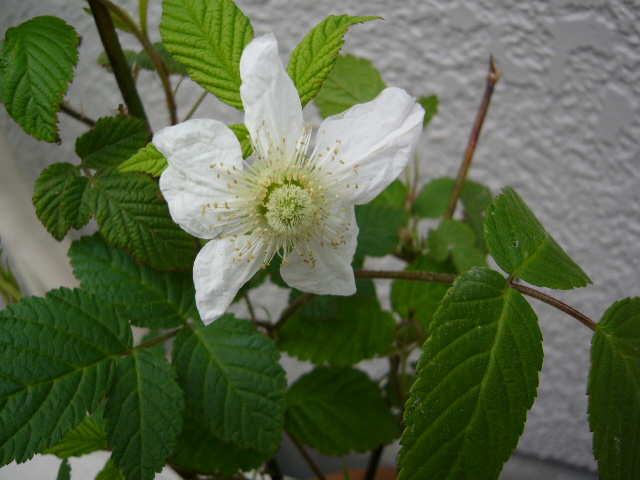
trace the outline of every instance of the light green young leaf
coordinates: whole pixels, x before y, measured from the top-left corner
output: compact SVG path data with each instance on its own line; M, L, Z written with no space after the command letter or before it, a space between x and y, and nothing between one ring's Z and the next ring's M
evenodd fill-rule
M157 472L161 471L166 459L172 452L182 425L181 411L184 407L183 395L174 378L175 372L165 357L151 350L138 349L128 356L119 358L116 363L116 372L114 381L105 410L106 429L108 443L113 449L112 457L115 466L122 470L127 480L152 480Z
M124 173L131 172L143 172L151 175L155 177L159 177L168 165L166 157L160 152L157 149L152 143L148 143L146 147L142 148L127 160L122 163L119 167L119 171Z
M252 449L244 449L230 442L226 442L215 436L203 422L187 412L183 420L183 429L178 438L175 450L169 460L171 464L189 472L204 474L215 474L232 475L240 470L246 472L259 467L271 457L271 453L259 452Z
M77 457L107 448L106 436L102 427L94 418L87 416L76 428L70 431L54 446L42 452L45 454L52 454L62 458Z
M253 153L253 147L250 139L248 130L244 124L233 124L228 126L233 132L236 136L241 145L243 158L247 158L249 156Z
M93 169L101 169L117 167L147 144L149 137L144 121L133 117L118 116L100 118L92 129L78 138L75 146L76 152L82 160L85 167Z
M593 338L591 354L592 367L590 372L588 389L589 401L589 422L594 435L594 452L597 459L600 476L603 480L622 480L636 478L640 475L640 440L638 436L640 429L640 297L627 299L614 303L605 313Z
M271 339L256 330L250 322L226 316L203 328L185 328L176 339L173 351L174 365L191 411L204 422L215 436L227 442L231 442L242 448L272 453L279 447L284 419L284 390L286 386L285 372L278 362L280 355Z
M399 461L401 469L399 480L446 479L495 480L513 451L524 428L527 413L535 398L543 356L542 337L535 314L519 292L508 287L505 279L497 272L483 268L475 268L459 277L442 301L430 327L431 334L423 346L423 352L417 367L418 378L412 387L406 407L405 424Z
M57 476L57 480L71 480L71 468L67 459L64 459L59 468L59 470Z
M160 27L164 45L177 61L185 66L192 79L226 103L239 109L243 109L239 91L241 82L239 70L240 57L244 48L253 39L253 29L248 18L240 10L232 0L164 0L162 21Z
M112 459L110 459L107 463L102 471L96 476L95 480L126 480L124 476L120 470L117 467L116 468Z
M558 289L568 289L584 286L592 282L583 270L573 261L547 232L519 195L511 188L507 187L495 199L487 211L485 222L485 240L490 253L500 267L512 276L517 276L534 285Z
M68 431L76 427L85 417L86 412L95 410L111 383L113 360L130 349L132 344L131 330L126 320L117 309L80 290L59 289L49 292L45 298L28 297L0 312L0 425L0 466L15 460L22 463L41 450L56 444Z
M399 433L398 425L382 396L379 388L365 373L348 367L318 367L310 373L303 376L291 385L287 394L287 405L285 429L301 441L327 455L344 455L352 451L363 452L371 450L391 442Z
M314 100L320 111L321 115L325 118L342 112L355 105L373 100L386 86L380 74L369 60L351 55L337 57L335 66L325 81Z
M313 28L305 37L292 53L287 70L298 90L303 108L316 95L336 63L336 58L344 43L343 39L349 27L355 24L377 19L382 17L354 17L346 15L332 16L328 17Z
M29 134L40 140L51 142L59 142L57 112L73 76L73 72L78 60L78 52L79 38L74 29L60 18L49 16L40 16L29 20L16 27L9 28L6 33L4 49L0 51L0 77L2 100L10 116Z
M151 328L172 328L186 322L191 318L199 318L195 304L195 291L191 272L161 272L151 269L134 261L129 254L112 246L99 233L91 237L84 237L80 240L74 241L69 251L69 256L75 275L80 281L83 288L108 302L120 306L128 319L136 326Z
M146 175L133 173L123 174L112 170L95 176L93 182L92 209L101 232L108 241L117 247L126 249L137 259L153 268L160 270L191 270L197 250L197 241L176 225L172 220L157 183Z
M425 115L423 121L423 128L427 126L432 119L438 112L439 100L437 96L433 95L428 97L422 97L418 99L418 103L423 107L425 111Z

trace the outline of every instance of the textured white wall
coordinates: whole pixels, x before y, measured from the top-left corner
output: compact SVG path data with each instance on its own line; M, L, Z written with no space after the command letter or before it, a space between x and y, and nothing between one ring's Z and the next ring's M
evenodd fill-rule
M640 276L640 171L638 167L640 120L640 3L621 0L489 1L390 1L337 0L312 2L288 0L238 0L238 4L251 18L256 34L276 32L284 59L306 32L328 14L381 15L385 20L352 27L344 51L372 59L389 85L401 86L417 96L437 94L441 101L440 112L421 140L420 151L424 180L456 173L484 86L489 52L493 53L504 74L496 90L470 176L496 191L507 184L515 187L567 252L587 271L596 285L579 291L563 292L556 295L596 320L614 300L639 294ZM545 360L538 397L519 447L520 452L594 469L586 414L586 384L591 332L570 318L535 302L545 338ZM85 3L65 0L3 0L0 9L0 32L37 14L53 14L63 17L83 35L80 64L68 99L94 118L112 113L120 101L112 79L92 66L99 50L91 18L79 10ZM26 136L2 112L0 123L20 163L23 176L31 185L41 169L53 162L73 160L73 139L83 131L81 124L62 117L63 142L60 147L45 145ZM166 124L158 82L144 78L141 84L154 86L141 93L153 106L151 116L155 129ZM231 122L242 120L239 114L210 98L198 113ZM197 98L198 90L187 84L180 87L178 98L183 116ZM159 21L160 1L153 1L151 6L156 25ZM131 38L124 38L125 44L135 46ZM310 107L307 118L317 118Z

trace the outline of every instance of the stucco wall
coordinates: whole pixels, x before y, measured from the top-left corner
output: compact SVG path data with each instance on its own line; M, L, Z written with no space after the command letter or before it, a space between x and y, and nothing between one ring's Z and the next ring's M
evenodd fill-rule
M596 285L579 291L561 292L557 296L597 320L612 301L640 293L640 170L639 166L640 98L640 3L619 0L491 1L390 1L338 0L312 2L287 0L237 0L240 7L248 14L257 34L276 32L283 57L287 57L306 32L328 14L381 15L385 20L351 27L344 51L372 59L388 84L404 88L417 96L437 94L441 100L440 112L424 135L419 148L424 180L456 173L484 86L489 52L493 53L503 76L497 87L470 177L490 186L496 194L503 185L515 187L562 246L588 273ZM572 319L535 302L545 340L545 360L538 396L519 447L520 452L594 469L586 411L586 384L589 354L590 331ZM83 35L79 66L69 94L70 103L94 118L113 113L120 101L113 80L92 65L100 49L90 17L80 10L84 2L63 0L2 0L0 32L35 15L52 14L63 17ZM32 185L39 171L52 162L74 160L73 141L83 130L83 125L62 116L63 141L60 147L43 144L28 137L1 112L0 125L17 159L24 180ZM141 92L150 103L154 128L167 124L159 84L146 76L140 84L154 86ZM212 116L231 123L242 119L238 113L209 97L196 116ZM178 98L183 116L198 96L198 90L187 83L180 87ZM159 23L160 1L153 1L151 16ZM317 118L311 106L306 118ZM125 35L124 44L136 45ZM21 234L32 235L27 227Z

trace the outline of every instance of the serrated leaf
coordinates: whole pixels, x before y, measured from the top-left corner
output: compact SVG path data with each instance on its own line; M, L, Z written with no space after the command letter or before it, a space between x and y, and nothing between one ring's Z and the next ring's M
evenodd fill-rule
M423 346L423 352L417 367L418 378L412 387L405 414L405 424L399 461L401 469L399 480L438 479L495 480L514 449L523 430L527 413L535 398L542 361L542 337L535 314L519 292L508 287L505 279L497 272L483 268L475 268L458 278L443 300L430 327L431 334Z
M112 246L99 233L91 237L85 237L72 243L69 253L75 276L79 279L83 288L108 302L120 306L128 319L136 326L151 328L171 328L187 322L191 318L199 318L195 304L195 291L191 272L170 273L157 271L135 262L129 254Z
M129 356L118 358L114 382L105 409L106 430L108 443L113 449L112 457L115 466L122 470L127 480L152 480L157 472L161 471L167 458L172 452L182 425L181 412L184 406L183 394L174 379L175 373L166 358L151 350L137 349Z
M356 252L356 256L361 256L365 255L374 256L384 256L388 254L394 253L399 242L399 233L401 229L407 225L409 214L404 208L388 204L378 203L369 203L371 204L357 205L355 209L357 222L359 230L358 241Z
M183 470L190 472L204 474L213 474L220 473L224 475L231 475L238 471L249 471L257 468L271 457L271 453L260 452L250 449L243 449L232 443L223 441L212 434L210 430L200 421L187 412L184 418L182 431L178 439L175 450L169 460L171 464L179 467Z
M358 280L358 293L352 297L323 296L315 298L301 309L278 330L278 347L291 355L303 360L309 360L317 364L328 363L334 365L351 365L365 359L369 359L388 350L393 342L393 334L396 324L391 314L382 310L375 294L375 290L371 281Z
M398 425L385 402L377 385L363 372L347 367L318 367L310 373L303 376L291 385L287 394L287 406L285 428L302 442L328 455L345 455L351 451L364 452L391 442L399 433Z
M185 232L171 219L167 205L162 196L158 184L146 175L133 173L122 174L113 170L93 178L92 209L101 232L108 241L117 247L126 249L137 259L153 268L160 270L191 270L197 250L196 240Z
M422 97L418 99L418 103L424 108L425 112L423 123L423 128L427 126L438 111L439 101L438 96L433 95L426 97Z
M147 173L155 177L159 177L168 165L167 159L152 143L148 143L146 147L142 148L119 166L119 170L124 173L129 172L142 172Z
M100 450L107 449L107 444L104 430L101 426L94 418L87 416L76 428L70 431L54 446L42 452L45 454L52 454L62 458L77 457Z
M336 58L344 43L343 39L349 27L355 24L377 19L381 17L359 17L344 15L336 16L332 15L323 20L310 31L292 53L287 70L298 90L303 108L316 95L336 63Z
M119 469L115 467L114 463L111 458L106 464L102 471L96 476L95 480L126 480L124 476Z
M338 56L334 68L324 82L314 101L318 107L322 116L326 117L338 114L357 104L368 102L374 99L386 86L380 74L371 61L351 55Z
M83 176L73 176L66 185L62 195L60 208L63 216L69 223L72 228L76 229L80 229L88 223L92 215L91 208L91 191L89 179Z
M547 232L542 225L514 189L507 187L495 199L487 211L485 222L485 240L490 253L500 267L512 276L517 276L534 285L558 289L568 289L584 286L592 282L583 270L573 261Z
M285 374L278 362L280 355L271 339L258 332L250 322L225 316L205 328L185 328L176 339L173 352L174 365L191 411L207 425L216 437L244 448L273 453L280 444L284 410L284 390L286 386Z
M131 348L132 336L129 325L118 310L81 290L60 289L49 292L45 298L28 297L0 312L0 425L0 466L15 460L22 463L35 453L56 443L71 429L75 428L84 418L87 411L95 411L111 382L113 359Z
M604 314L593 337L591 355L591 367L588 390L589 400L589 422L594 435L594 452L597 459L600 476L603 480L622 480L636 478L640 475L640 444L638 434L640 430L640 297L626 299L615 303Z
M82 160L85 167L93 169L101 169L117 167L137 152L141 148L147 145L149 138L145 122L138 118L122 116L100 118L92 129L78 138L75 146L76 152Z
M66 235L72 224L71 214L75 211L79 213L82 208L82 195L78 196L78 184L73 180L81 178L79 168L68 163L55 163L44 169L37 178L34 188L33 202L36 209L36 214L46 228L55 239L60 240ZM66 192L66 205L64 203ZM78 220L77 216L74 220Z
M71 468L69 463L67 459L64 459L59 468L57 476L57 480L71 480Z
M16 27L9 28L6 33L4 49L0 52L0 62L2 82L2 100L10 116L28 133L40 140L51 142L59 142L57 112L73 76L73 72L78 60L78 52L79 38L74 29L60 18L49 16L40 16L29 20Z
M243 158L247 158L249 156L253 153L253 147L250 139L248 130L244 124L233 124L228 126L233 132L236 136L241 145Z
M168 74L177 74L185 76L188 74L186 67L175 61L173 57L167 50L162 42L155 42L153 45L164 62L167 68ZM136 57L137 64L142 68L151 71L155 71L155 66L147 54L146 50L142 50Z
M241 11L232 0L220 0L213 2L205 0L164 0L162 20L160 28L164 45L177 61L185 66L192 79L226 103L239 109L243 109L239 91L241 82L239 70L240 57L245 47L253 38L253 29L248 18Z

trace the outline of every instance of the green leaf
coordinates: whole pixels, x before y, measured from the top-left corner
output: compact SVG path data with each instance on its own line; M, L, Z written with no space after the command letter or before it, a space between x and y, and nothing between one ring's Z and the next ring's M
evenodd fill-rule
M171 464L177 466L186 471L203 474L212 474L221 473L225 475L231 475L238 471L249 471L259 467L273 455L269 452L265 453L250 449L244 449L230 442L225 442L217 437L204 425L202 421L187 412L184 418L182 432L178 438L175 450L169 460Z
M605 312L593 338L591 354L592 367L590 372L588 389L589 401L589 422L594 435L594 450L600 475L603 480L622 480L636 478L640 475L640 446L638 434L640 430L640 297L626 299L615 303Z
M376 296L372 282L358 280L358 293L352 297L324 296L315 298L301 309L278 330L278 348L302 360L309 360L316 364L329 363L333 365L351 365L385 352L392 346L394 329L396 324L391 314L382 310Z
M71 468L67 459L64 459L59 468L59 470L57 476L57 480L71 480Z
M45 298L28 297L0 312L0 443L0 466L15 460L23 463L35 453L55 444L71 429L75 428L85 417L86 412L95 410L102 399L111 381L113 359L132 347L132 334L128 323L117 309L80 290L59 289L49 292Z
M100 450L107 449L107 444L104 430L101 426L94 418L87 416L76 428L70 431L54 446L42 452L45 454L52 454L62 458L77 457Z
M427 126L438 111L439 101L438 96L433 95L426 97L422 97L418 99L418 103L423 107L425 111L425 115L423 121L423 128Z
M385 402L377 385L363 372L347 367L318 367L310 373L303 376L291 385L287 394L287 405L285 429L301 441L327 455L345 455L351 451L362 452L368 451L391 442L399 433L398 425Z
M191 272L170 273L153 270L134 261L127 253L112 246L98 233L91 237L84 237L80 240L74 241L69 251L69 256L76 276L81 282L81 286L86 290L109 302L120 306L129 320L137 326L152 328L169 328L178 326L192 318L199 318L195 304L195 292Z
M443 300L431 325L431 336L426 340L417 369L418 377L411 390L405 415L406 428L403 434L399 463L401 470L399 480L420 479L465 479L484 480L497 479L505 461L510 457L524 428L527 413L535 398L543 356L542 337L535 314L519 292L508 287L504 278L497 272L482 268L475 268L458 278Z
M292 53L287 70L298 90L303 108L316 95L336 63L336 58L344 43L343 39L349 27L355 24L377 19L382 17L357 17L345 15L333 16L328 17L313 28L305 37Z
M162 42L155 42L153 45L164 62L167 68L168 74L178 74L184 76L188 73L186 68L175 60L171 54L167 50ZM138 55L136 59L139 66L144 69L152 71L155 71L155 66L144 49Z
M146 147L140 149L140 150L119 166L119 170L124 173L129 172L143 172L151 175L155 177L159 177L168 165L166 157L160 152L157 149L152 143L148 143Z
M81 178L79 168L68 163L55 163L44 169L37 178L34 189L33 203L36 209L36 214L46 228L55 239L60 240L67 234L73 221L64 213L70 214L83 208L81 194L79 200L77 194L77 188L80 184L73 181L77 178ZM66 194L66 205L65 202L65 192Z
M107 240L117 247L126 249L137 259L153 268L161 270L191 270L197 250L197 241L174 223L170 216L167 204L162 197L158 184L146 175L133 173L121 174L113 170L94 177L93 184L92 208L100 230Z
M450 286L446 284L430 282L397 280L393 282L391 290L391 301L393 309L405 319L414 319L419 321L424 331L428 331L434 314ZM452 273L450 268L445 264L437 262L426 256L421 256L405 270L410 271L424 271L444 273Z
M425 185L414 202L412 210L415 215L425 218L437 218L443 216L446 210L455 182L453 178L438 178ZM464 185L461 196L465 209L465 216L481 213L490 205L492 197L491 192L487 187L472 181L467 180Z
M380 204L391 205L397 207L404 208L407 199L408 191L407 187L400 180L395 180L373 200L369 203L374 204Z
M365 255L374 256L384 256L388 254L394 253L399 242L399 233L401 229L407 225L409 214L404 208L388 204L378 203L370 203L356 206L356 219L359 230L357 249L356 256L361 256Z
M517 276L534 285L558 289L568 289L584 286L592 282L583 270L573 261L547 232L522 199L512 188L507 187L494 200L487 212L485 223L485 237L488 249L499 266L512 276Z
M60 206L63 217L69 222L71 227L75 229L80 229L88 223L92 215L91 206L91 195L92 191L88 177L73 175L67 183L63 191Z
M96 476L95 480L126 480L124 476L118 468L114 464L113 460L110 459L107 463L102 471Z
M241 145L243 158L247 158L249 156L253 153L253 147L250 139L248 130L244 124L233 124L228 126L233 132L236 136Z
M112 458L116 467L120 468L128 480L151 480L162 470L166 459L172 452L182 425L181 411L185 407L182 393L174 379L175 372L165 357L153 351L138 349L130 355L118 359L114 383L105 408L106 427L108 444L113 448Z
M386 86L380 74L369 60L349 55L344 56L338 56L334 68L329 75L314 100L319 109L322 116L326 117L338 114L357 104L368 102L374 99Z
M456 220L446 219L440 223L436 237L439 244L436 248L445 248L449 253L457 272L461 273L475 266L488 266L485 256L482 252L475 247L476 239L474 232L469 226Z
M102 169L116 167L132 156L141 148L147 145L148 139L148 133L144 121L137 118L124 116L104 117L99 119L91 130L76 139L76 152L82 160L85 167L93 169Z
M59 142L57 113L62 102L78 60L78 52L79 38L74 29L60 18L49 16L39 16L7 30L4 48L0 53L0 71L2 100L9 115L29 134L40 140L51 142Z
M203 421L215 436L227 442L232 442L242 448L274 453L280 444L284 410L284 390L286 386L285 374L278 362L280 355L271 339L257 331L250 322L226 316L203 328L185 328L176 339L173 352L174 364L178 372L179 381L185 392L188 404L192 412Z
M162 20L160 30L164 44L168 50L178 62L186 66L191 78L226 103L242 110L242 103L239 92L241 82L239 68L241 54L245 47L253 38L253 29L248 18L241 11L232 0L220 0L213 2L205 0L164 0Z

